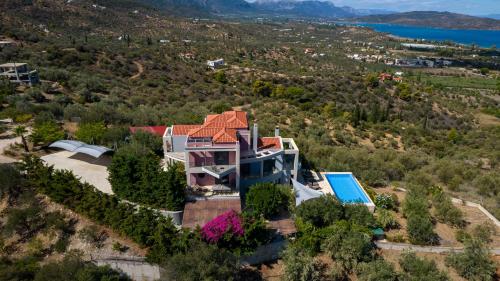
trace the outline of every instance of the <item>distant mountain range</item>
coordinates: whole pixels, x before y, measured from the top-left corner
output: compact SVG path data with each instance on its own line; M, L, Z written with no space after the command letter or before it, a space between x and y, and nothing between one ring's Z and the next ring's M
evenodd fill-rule
M488 18L483 18L447 12L419 11L413 11L415 12L410 12L382 15L371 15L354 19L355 20L360 22L375 23L387 23L420 26L436 27L454 29L477 29L500 30L500 20Z
M298 1L288 0L281 0L271 1L259 0L251 3L244 0L136 0L136 1L164 10L183 15L234 15L257 16L289 17L304 18L322 18L326 19L349 18L377 14L388 14L393 12L380 9L356 9L347 6L339 7L329 1L311 0Z
M191 16L225 15L228 14L249 14L257 12L251 4L243 0L135 0L137 1L153 7L171 12L178 15Z
M421 11L398 13L380 9L356 9L347 6L339 7L329 1L319 0L305 0L301 1L287 0L257 0L251 3L244 0L134 0L154 7L184 16L208 16L213 15L220 16L273 17L292 18L344 20L350 21L354 20L372 23L387 23L411 25L461 29L485 29L500 30L500 21L490 18L484 18L446 12L435 12Z

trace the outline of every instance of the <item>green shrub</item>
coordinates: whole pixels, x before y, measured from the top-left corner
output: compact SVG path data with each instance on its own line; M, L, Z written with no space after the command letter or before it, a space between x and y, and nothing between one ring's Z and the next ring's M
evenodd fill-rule
M54 121L48 121L41 123L35 123L33 127L33 131L31 135L31 140L35 145L39 145L39 144L44 146L59 140L64 139L65 133L58 124Z
M348 205L344 206L345 211L344 212L345 216L345 220L349 221L350 223L369 228L375 228L377 225L376 219L366 206L361 204L355 204L353 205Z
M468 233L463 229L459 229L455 232L455 236L456 240L462 243L464 243L466 240L471 238L471 235Z
M406 241L404 234L400 232L399 232L392 235L387 235L386 238L388 241L398 243L405 243Z
M108 168L109 174L109 179L114 193L121 198L134 202L174 211L180 210L184 207L186 185L185 178L184 167L179 164L170 165L167 171L164 171L160 163L160 158L154 154L151 150L138 143L133 143L118 149L114 155L111 164Z
M62 235L56 242L53 246L54 250L58 253L65 253L70 243L70 240L68 235Z
M444 281L448 281L449 279L446 273L439 270L436 264L433 260L425 260L427 259L417 257L414 252L407 252L403 253L399 261L400 266L403 272L402 276L402 280L415 280Z
M261 215L268 219L278 214L282 211L287 211L290 204L291 196L291 188L288 186L278 185L270 183L260 183L250 187L248 192L246 195L246 208L257 215Z
M430 245L438 243L438 237L433 230L433 224L428 207L429 205L425 194L421 190L413 188L408 193L403 204L403 212L407 220L407 231L411 243L421 245Z
M371 240L371 236L365 232L361 232L344 220L336 223L333 227L333 231L331 233L323 242L322 248L327 253L348 272L354 269L358 263L371 261L375 255L375 247Z
M396 210L398 205L397 197L392 195L395 195L393 194L377 194L374 201L375 205L379 208L381 208L391 210Z
M112 249L115 251L120 252L124 253L123 252L127 251L128 247L123 245L122 244L118 242L114 242L112 246Z
M220 249L213 245L208 245L200 243L194 244L190 250L185 253L178 253L169 258L164 268L164 272L165 280L189 281L194 280L236 280L238 274L240 269L238 258L226 250Z
M89 280L104 281L109 280L122 281L126 281L130 280L127 276L122 274L119 272L112 269L108 266L98 266L90 262L83 261L79 253L75 252L70 252L72 253L66 254L62 261L57 261L46 263L37 270L33 280L38 281L65 280Z
M102 144L102 140L104 135L106 131L106 127L103 122L99 122L95 123L86 123L80 124L78 129L75 134L76 138L81 141L90 144Z
M217 71L214 75L214 79L218 82L224 84L225 84L229 81L228 80L224 71L222 70Z
M318 281L323 280L319 264L315 261L313 257L304 252L301 248L292 245L287 247L283 254L282 258L284 265L284 270L283 281Z
M468 280L481 281L489 281L493 280L496 272L496 266L494 261L490 259L490 254L486 246L480 241L476 239L467 239L464 244L464 253L453 253L447 256L446 261L447 265L454 268L458 273L461 276Z
M390 229L394 229L399 227L399 223L398 223L395 215L394 212L384 209L379 209L381 210L377 210L377 221L379 225L383 228L387 230Z
M8 196L10 201L18 196L22 191L22 186L23 180L20 172L14 165L8 164L0 164L0 177L2 180L2 184L0 184L0 199L4 198Z
M394 268L392 264L387 262L382 259L377 259L373 261L366 263L360 263L356 269L356 274L359 281L398 281L398 275Z
M108 236L104 231L99 230L99 228L93 225L91 226L85 227L79 231L78 235L80 239L96 247L97 248L101 248L104 244L105 240L107 240Z
M437 191L432 197L433 204L435 208L435 214L437 219L442 222L450 225L456 227L464 227L466 223L463 217L463 214L461 210L455 206L453 204L450 197L442 191Z
M132 143L140 145L145 147L149 149L159 156L163 156L163 142L161 137L152 134L147 132L142 132L140 131L133 134L131 140Z
M472 229L472 233L473 237L486 244L492 242L492 236L496 235L496 228L492 223L488 222L487 223L478 225L476 226Z
M296 216L300 218L305 222L309 222L316 227L324 227L332 224L339 220L344 219L344 208L340 202L332 195L327 195L317 198L313 199L303 202L297 207L296 212Z

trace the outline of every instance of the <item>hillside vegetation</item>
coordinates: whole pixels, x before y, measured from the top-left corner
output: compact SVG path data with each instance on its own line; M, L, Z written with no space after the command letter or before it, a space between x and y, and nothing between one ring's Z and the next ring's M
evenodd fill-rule
M441 243L436 227L445 224L456 231L467 251L447 259L447 270L474 281L461 267L469 263L483 276L490 277L494 275L486 247L490 233L468 233L460 208L451 204L451 196L483 204L495 217L500 217L500 82L496 71L486 69L483 74L467 70L440 68L438 74L419 68L407 69L349 59L347 55L371 47L384 54L401 46L399 42L364 28L313 24L300 21L276 21L265 23L177 18L135 2L99 1L96 8L93 1L10 1L2 1L0 12L0 35L16 43L0 50L0 62L25 62L39 71L42 83L33 87L15 87L0 80L0 119L13 118L15 127L1 126L0 131L9 137L19 136L26 145L7 147L7 156L20 159L25 151L40 155L47 153L46 145L61 137L81 140L123 151L117 171L130 164L124 155L132 141L128 126L187 124L199 124L207 114L233 109L247 111L251 123L258 122L260 135L272 135L277 124L283 137L293 137L300 149L303 169L317 171L352 171L373 197L397 186L409 190L407 197L400 202L387 200L373 216L364 206L345 207L330 196L309 203L294 212L298 229L297 240L284 254L284 275L291 280L300 280L297 272L305 273L302 280L323 280L317 261L323 257L328 260L328 275L339 279L364 275L367 280L422 280L423 276L437 276L437 280L448 280L447 275L433 263L411 254L402 255L399 269L381 259L371 240L371 229L382 225L388 229L396 228L392 215L404 216L406 234L392 238L396 241L428 245ZM27 175L16 172L19 178L26 177L31 191L44 194L63 206L91 219L132 240L148 252L150 260L166 266L171 275L187 280L209 268L226 280L242 271L235 256L260 245L262 237L241 236L222 237L215 245L200 244L199 232L181 232L157 213L145 209L141 212L111 196L96 193L90 185L80 183L72 174L47 168L34 158L29 158L32 166ZM151 139L151 151L145 151L141 177L137 183L118 181L126 197L153 206L158 203L155 194L182 193L170 188L145 195L131 194L134 189L148 190L172 174L148 168L159 166L155 154L161 154L161 145ZM275 214L262 206L276 206L286 211L287 195L279 196L280 202L267 203L266 196L255 195L250 204L259 218L230 216L254 235L264 227L263 217ZM403 81L379 80L380 73L403 71ZM207 68L206 60L224 58L226 65L214 71ZM16 251L8 253L4 268L13 269ZM369 279L373 270L389 275L389 279ZM180 209L183 202L160 202ZM456 50L455 57L470 56L466 51ZM485 263L475 264L474 253ZM485 56L477 60L495 60Z

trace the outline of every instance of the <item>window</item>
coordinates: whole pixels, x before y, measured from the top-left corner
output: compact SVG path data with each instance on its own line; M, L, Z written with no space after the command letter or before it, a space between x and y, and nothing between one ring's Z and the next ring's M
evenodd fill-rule
M269 160L265 160L263 163L263 176L265 177L273 174L275 170L275 159L271 159Z
M243 164L241 166L241 176L243 179L260 178L261 166L261 162L253 162L255 163L251 163Z
M228 165L229 163L229 152L227 151L223 151L225 152L214 152L214 157L215 165Z
M295 155L293 154L286 154L284 155L285 159L285 169L288 170L294 169L292 168L294 167Z

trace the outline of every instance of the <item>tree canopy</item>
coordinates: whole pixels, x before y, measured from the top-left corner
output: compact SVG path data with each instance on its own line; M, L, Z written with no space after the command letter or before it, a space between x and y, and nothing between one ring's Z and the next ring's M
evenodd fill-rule
M168 167L167 171L164 171L160 164L160 159L149 149L137 143L133 143L122 147L117 150L108 169L110 173L109 178L114 193L123 198L134 202L171 210L178 210L182 209L184 202L184 193L186 184L185 179L185 175L183 166L179 164L174 164Z
M246 208L252 212L258 215L262 215L266 218L270 218L275 215L277 215L280 211L287 210L290 203L291 195L291 188L288 186L278 185L270 183L260 183L250 187L250 188L246 196Z

